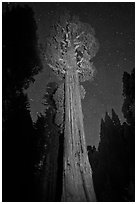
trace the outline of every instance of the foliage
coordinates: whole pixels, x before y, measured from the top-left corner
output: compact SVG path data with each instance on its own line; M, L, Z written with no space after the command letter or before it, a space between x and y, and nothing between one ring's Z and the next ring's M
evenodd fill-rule
M135 117L134 113L135 93L134 94L135 89L134 85L135 75L135 70L133 70L131 74L124 72L123 77L123 91L124 101L123 105L122 110L127 121L121 124L118 116L112 108L112 118L106 112L105 119L101 119L100 136L100 140L99 145L97 150L93 147L88 147L89 160L91 164L93 171L93 178L95 189L96 194L99 201L135 201L135 132L134 127Z
M55 101L56 107L56 111L55 122L59 127L60 125L61 131L63 130L64 122L64 83L63 83L61 84L60 84L55 93L53 97L53 98Z
M47 80L45 80L46 76L46 71L44 68L43 71L39 72L36 76L33 77L34 82L31 82L27 88L26 90L24 87L23 91L25 95L27 95L28 100L27 103L26 107L30 112L31 118L34 125L37 122L38 116L45 116L46 114L47 108L48 110L51 106L49 102L50 98L53 93L54 89L56 89L56 83L53 83L51 88L50 86L49 88L49 84L47 84Z
M78 18L79 17L72 16L72 18L68 12L67 14L60 17L58 21L54 24L51 30L47 45L47 51L45 55L45 57L47 61L49 66L58 74L65 74L66 70L74 68L80 73L80 80L83 81L87 80L92 77L95 70L94 66L93 65L90 60L95 56L98 50L99 46L99 45L95 37L94 38L95 33L94 29L90 27L90 25L81 22Z
M3 104L3 168L3 201L7 201L14 202L18 201L22 202L25 201L29 201L35 199L34 193L33 176L33 144L35 132L33 126L32 128L31 119L29 113L26 109L26 104L27 98L22 92L22 88L25 80L31 78L32 74L32 67L34 67L41 64L39 58L37 51L37 37L36 32L37 28L36 23L34 18L34 14L31 8L27 6L23 7L17 6L10 9L8 7L8 3L3 3L6 4L2 19L3 44L2 45L3 53L2 57L3 61L3 69L2 73L3 77L2 86L3 96L2 100Z
M41 71L42 67L37 46L36 23L34 18L34 14L31 8L27 6L23 7L18 6L14 7L9 10L7 5L3 14L2 22L3 30L3 99L3 176L3 201L15 202L38 201L49 199L55 199L55 193L53 194L56 188L56 183L57 168L59 132L58 128L53 124L56 108L53 99L54 92L57 87L56 83L47 83L46 79L46 68ZM48 198L43 196L47 194ZM50 185L50 192L48 188ZM34 123L32 125L32 119Z
M121 124L118 116L115 112L113 108L112 111L112 119L113 123L115 126L120 127Z
M135 109L135 69L133 69L131 74L129 74L126 72L124 72L123 77L123 91L124 101L122 109L123 114L128 124L130 124L134 125Z
M112 119L106 112L105 120L102 119L101 124L100 141L98 149L98 151L94 150L94 153L89 152L89 156L93 159L90 159L90 163L92 160L93 172L93 177L96 194L99 201L126 201L126 199L130 199L126 189L128 189L129 181L130 181L129 172L130 171L129 166L129 158L128 153L126 150L128 144L125 143L125 140L123 136L123 130L121 124L118 123L119 119L114 110L112 112L113 114Z
M51 107L46 111L46 115L44 116L38 117L38 119L35 125L37 139L35 143L35 156L34 169L36 184L37 193L38 197L38 201L55 201L56 197L56 185L58 165L58 158L59 138L59 129L54 125L53 120L55 116L54 106L51 102ZM54 85L52 83L47 86L53 87L52 86Z

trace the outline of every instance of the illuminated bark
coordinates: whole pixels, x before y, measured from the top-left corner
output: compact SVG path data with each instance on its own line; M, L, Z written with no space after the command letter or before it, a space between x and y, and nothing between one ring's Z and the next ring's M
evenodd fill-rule
M71 70L66 73L65 80L65 128L64 151L64 161L63 184L63 190L62 201L96 201L95 193L94 191L92 179L92 173L88 158L86 146L84 130L83 121L83 117L81 104L81 100L79 88L79 83L78 74L75 70Z
M48 41L46 57L47 62L50 67L56 72L58 76L65 80L64 92L64 109L65 116L64 119L64 154L63 161L64 165L63 170L63 184L62 201L68 201L72 202L77 201L96 201L92 178L92 172L91 167L89 163L85 139L84 127L83 122L83 117L81 103L81 97L84 93L84 89L79 86L79 81L84 81L93 78L94 68L93 64L90 60L94 57L98 49L98 44L94 36L94 31L88 24L82 23L76 18L71 19L69 15L65 17L61 17L60 22L55 25L50 37ZM81 95L79 90L83 91Z

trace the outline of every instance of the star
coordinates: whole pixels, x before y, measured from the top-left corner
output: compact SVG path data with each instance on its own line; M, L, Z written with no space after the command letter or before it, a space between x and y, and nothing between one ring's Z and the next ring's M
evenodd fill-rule
M119 53L121 51L117 50L116 49L116 53Z
M127 61L127 58L124 58L124 61Z

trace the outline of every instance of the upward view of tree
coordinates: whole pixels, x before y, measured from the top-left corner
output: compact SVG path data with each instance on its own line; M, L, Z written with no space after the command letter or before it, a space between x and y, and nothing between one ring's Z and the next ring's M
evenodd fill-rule
M94 37L95 33L93 29L88 24L80 22L80 21L76 16L71 17L68 12L65 15L60 17L58 21L53 25L47 45L47 51L45 54L45 58L48 64L55 72L60 79L63 79L63 83L62 83L57 91L58 92L55 96L56 100L58 100L58 112L56 120L58 124L62 126L62 130L64 133L64 144L63 167L63 184L62 201L96 201L92 178L92 173L88 158L86 147L84 130L83 121L83 117L81 103L81 96L84 96L84 88L80 86L79 81L82 82L89 79L93 77L95 69L91 60L95 55L98 50L98 44L96 38Z
M2 89L3 93L2 100L2 129L3 133L2 138L3 151L2 158L2 198L3 202L30 202L40 201L44 202L51 201L101 201L135 201L135 68L130 74L124 71L123 78L123 103L122 110L125 121L122 125L114 109L113 108L111 116L106 112L105 117L101 119L100 136L99 147L91 146L86 147L85 135L83 121L83 116L81 100L84 99L86 92L81 83L88 80L93 80L96 72L92 59L96 54L99 48L99 44L96 38L94 29L88 24L83 22L76 16L75 17L65 10L64 14L57 17L51 27L49 35L46 39L45 43L47 43L43 50L44 42L42 45L42 55L40 52L40 44L38 50L37 25L34 16L34 12L29 6L19 5L15 3L3 3L2 29L2 57L3 63L2 78ZM53 81L47 77L47 73L50 68L59 80Z

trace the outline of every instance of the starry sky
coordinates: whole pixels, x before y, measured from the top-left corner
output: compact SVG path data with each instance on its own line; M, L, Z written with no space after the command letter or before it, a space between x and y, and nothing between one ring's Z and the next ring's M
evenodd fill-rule
M135 66L134 58L135 50L135 12L134 3L115 2L103 3L98 2L94 3L90 2L86 3L79 2L75 3L58 3L60 2L53 3L49 3L44 2L40 3L25 3L34 9L38 29L38 33L39 43L45 43L47 34L52 21L54 19L56 10L61 7L63 7L69 10L74 14L79 16L81 21L88 23L94 28L96 33L96 37L100 44L100 48L97 54L93 59L97 72L94 81L88 81L83 83L86 93L85 99L82 101L82 105L84 117L84 122L87 145L93 145L98 146L99 139L100 127L101 118L104 118L106 110L111 117L111 109L113 108L118 115L122 123L124 119L121 111L123 102L122 91L122 76L124 71L130 72ZM53 80L52 74L47 67L47 76L46 81Z

